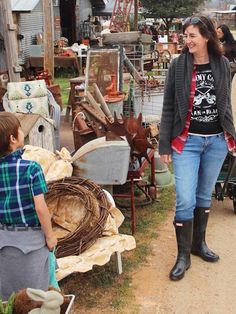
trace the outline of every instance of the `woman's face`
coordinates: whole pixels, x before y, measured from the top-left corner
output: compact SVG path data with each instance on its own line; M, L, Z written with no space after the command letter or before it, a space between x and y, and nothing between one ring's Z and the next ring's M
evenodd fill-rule
M224 37L224 34L222 30L220 29L222 28L217 28L217 30L216 30L218 38L221 39Z
M208 39L206 37L202 36L197 25L189 25L186 29L184 33L184 37L185 43L186 44L188 48L190 53L198 55L199 54L208 53L207 46Z

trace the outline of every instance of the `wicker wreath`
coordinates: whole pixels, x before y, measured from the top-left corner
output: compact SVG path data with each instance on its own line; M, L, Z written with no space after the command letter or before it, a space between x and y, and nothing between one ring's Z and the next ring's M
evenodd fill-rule
M68 208L68 211L72 212L72 216L81 209L76 208L77 204L82 204L83 206L84 215L78 225L71 231L59 223L59 227L67 229L67 234L61 238L58 236L58 243L56 251L56 257L63 257L71 255L79 255L91 246L95 242L97 238L101 236L109 213L108 209L109 205L104 191L96 184L90 180L79 177L70 177L48 183L49 192L46 195L46 201L49 208L52 213L53 226L57 228L58 226L58 219L56 219L59 201L64 202L64 209L67 202L67 197L74 202L72 208ZM71 215L71 217L72 223L75 221ZM68 201L68 207L72 204ZM57 218L61 218L62 214Z

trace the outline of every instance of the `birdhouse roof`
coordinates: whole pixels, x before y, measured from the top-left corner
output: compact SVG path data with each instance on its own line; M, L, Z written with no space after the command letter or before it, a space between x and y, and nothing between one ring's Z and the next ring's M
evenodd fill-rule
M22 129L25 136L26 137L27 137L30 131L35 124L40 118L45 120L48 123L54 126L54 124L53 120L46 118L41 115L37 114L31 114L17 113L15 114L20 122L21 126Z

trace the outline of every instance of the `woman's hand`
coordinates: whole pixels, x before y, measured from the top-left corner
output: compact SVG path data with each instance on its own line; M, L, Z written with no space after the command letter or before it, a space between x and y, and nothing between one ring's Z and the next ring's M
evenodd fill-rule
M171 155L160 155L160 157L161 161L162 161L167 164L171 163L172 162L172 158Z

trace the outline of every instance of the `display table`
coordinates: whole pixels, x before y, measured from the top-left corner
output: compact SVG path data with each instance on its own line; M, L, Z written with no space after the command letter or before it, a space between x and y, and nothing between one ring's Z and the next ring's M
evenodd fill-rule
M80 68L77 56L54 56L54 67L57 68L59 67L64 68L73 68L77 71L78 75L80 72ZM26 68L43 68L44 57L29 57L26 64Z

